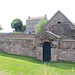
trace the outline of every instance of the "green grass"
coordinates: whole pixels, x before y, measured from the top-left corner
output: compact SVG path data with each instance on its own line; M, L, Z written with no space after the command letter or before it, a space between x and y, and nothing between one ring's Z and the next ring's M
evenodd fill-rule
M18 55L14 55L6 53L0 51L0 75L75 75L75 63L63 61L54 62L48 63L44 63L44 62L31 57L22 56Z

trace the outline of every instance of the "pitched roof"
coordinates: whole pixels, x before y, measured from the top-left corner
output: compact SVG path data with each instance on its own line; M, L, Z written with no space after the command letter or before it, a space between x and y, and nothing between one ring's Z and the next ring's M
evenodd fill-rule
M72 32L73 28L75 31L75 25L64 15L61 11L57 11L55 14L48 22L43 28L44 31L49 31L61 37L62 38L73 38Z
M55 14L48 22L44 27L45 28L47 28L47 24L49 26L51 26L55 24L57 24L57 22L67 23L71 28L71 29L75 29L75 25L65 16L62 12L58 10Z
M44 19L46 17L44 16L40 17L36 17L26 19L28 20L32 20L39 19Z

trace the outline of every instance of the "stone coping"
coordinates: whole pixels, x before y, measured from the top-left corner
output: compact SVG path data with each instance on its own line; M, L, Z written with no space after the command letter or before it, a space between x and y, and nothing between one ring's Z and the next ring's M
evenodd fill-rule
M61 41L71 41L75 42L75 40L71 39L64 39Z
M32 40L36 40L36 38L1 38L0 39L9 39L18 40L22 40L23 39L23 40L27 39Z
M36 40L36 38L13 38L12 39L20 40L21 39L25 39L23 40L28 39Z

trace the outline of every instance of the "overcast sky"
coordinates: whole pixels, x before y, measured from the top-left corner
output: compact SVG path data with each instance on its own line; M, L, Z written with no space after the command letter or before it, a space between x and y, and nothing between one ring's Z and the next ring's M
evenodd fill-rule
M22 19L20 20L24 23L22 24L26 24L26 20L28 17L28 16L32 17L36 17L43 16L46 14L48 19L49 19L59 10L65 15L74 23L75 21L75 0L0 0L0 24L1 24L3 29L2 32L12 32L11 23L13 20L13 19L17 18Z

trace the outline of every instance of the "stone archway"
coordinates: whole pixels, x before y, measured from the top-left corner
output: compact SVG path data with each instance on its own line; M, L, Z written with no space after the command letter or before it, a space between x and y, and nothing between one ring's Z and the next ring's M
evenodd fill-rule
M43 45L43 61L47 61L45 62L50 61L51 61L51 46L49 42L44 42Z
M42 50L41 54L42 54L40 58L44 61L57 61L58 60L59 50L59 42L60 36L57 35L49 31L46 31L41 34L37 36L37 40L39 40L40 41L38 45L36 46L41 47L41 48L40 52ZM49 44L48 47L50 51L51 52L47 52L51 54L48 55L50 55L48 60L44 59L45 56L47 58L46 56L47 54L44 56L44 54L45 54L47 50L45 49L43 48L47 47L43 45L47 45L45 44ZM45 50L45 52L43 51Z

